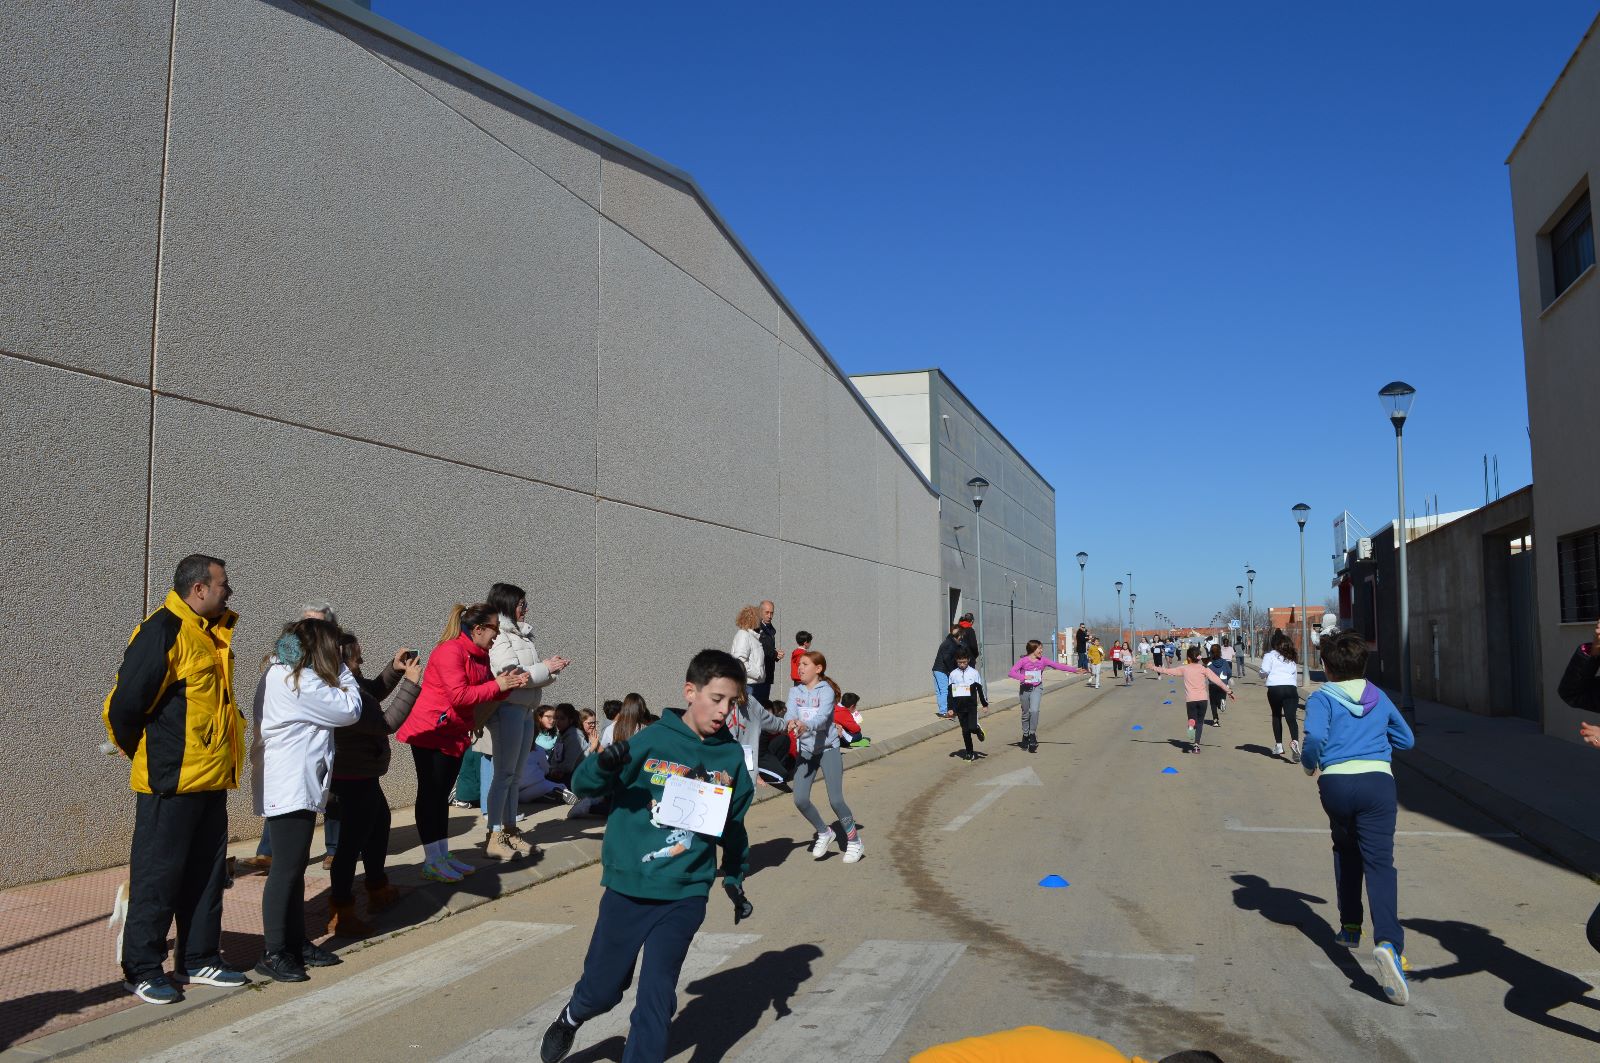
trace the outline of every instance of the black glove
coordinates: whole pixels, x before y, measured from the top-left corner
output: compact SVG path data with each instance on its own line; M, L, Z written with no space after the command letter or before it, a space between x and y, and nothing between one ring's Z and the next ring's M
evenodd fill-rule
M736 927L742 919L750 918L753 912L753 904L749 902L740 886L731 884L725 884L724 889L734 907L734 918Z
M598 764L601 770L609 774L614 774L621 770L628 762L630 750L628 740L621 740L609 745L598 754Z

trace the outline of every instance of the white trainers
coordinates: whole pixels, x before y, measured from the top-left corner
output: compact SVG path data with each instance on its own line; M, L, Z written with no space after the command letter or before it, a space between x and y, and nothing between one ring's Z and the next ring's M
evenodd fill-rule
M850 864L858 862L864 857L864 846L858 834L855 839L848 841L843 858L843 863Z
M836 836L831 828L816 835L810 849L810 853L814 859L820 859L827 855L828 851Z

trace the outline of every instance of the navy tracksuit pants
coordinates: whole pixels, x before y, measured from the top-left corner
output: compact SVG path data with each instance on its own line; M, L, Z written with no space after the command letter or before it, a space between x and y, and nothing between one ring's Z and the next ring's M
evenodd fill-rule
M634 968L637 960L639 983L622 1063L657 1063L667 1057L668 1028L676 1007L676 984L691 941L706 916L706 896L667 901L634 898L606 888L600 902L598 915L581 977L567 1006L570 1017L581 1023L615 1008L634 979Z
M1347 775L1320 775L1319 782L1321 801L1329 819L1332 837L1338 906L1341 924L1363 925L1362 887L1364 881L1371 909L1375 942L1392 942L1397 952L1403 953L1403 932L1398 918L1397 877L1393 856L1397 803L1394 777L1388 773L1378 771Z

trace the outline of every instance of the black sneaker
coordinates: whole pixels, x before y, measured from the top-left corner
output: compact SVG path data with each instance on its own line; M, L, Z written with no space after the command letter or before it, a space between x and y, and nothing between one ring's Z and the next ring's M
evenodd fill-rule
M977 738L981 742L986 741L986 736L984 731L980 725L975 725L974 732Z
M540 1057L543 1063L557 1063L567 1055L574 1042L578 1027L566 1022L566 1008L547 1029L541 1042Z
M254 968L255 972L280 982L301 982L309 980L304 967L298 959L286 951L265 954Z
M299 958L306 967L326 967L341 964L342 960L338 955L307 940L302 945Z

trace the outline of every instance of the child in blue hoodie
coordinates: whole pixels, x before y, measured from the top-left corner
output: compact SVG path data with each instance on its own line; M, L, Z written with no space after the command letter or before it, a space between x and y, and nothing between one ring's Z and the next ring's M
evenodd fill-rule
M1365 638L1356 632L1339 632L1322 640L1320 651L1328 681L1307 700L1301 764L1309 776L1320 770L1319 788L1322 804L1329 818L1334 854L1334 869L1341 926L1337 941L1352 948L1359 947L1363 922L1362 892L1363 880L1372 910L1378 977L1390 1001L1403 1006L1408 1000L1403 933L1398 917L1397 876L1393 856L1397 801L1391 766L1392 750L1413 748L1414 735L1392 702L1364 677L1368 654Z

